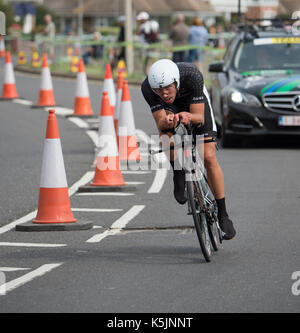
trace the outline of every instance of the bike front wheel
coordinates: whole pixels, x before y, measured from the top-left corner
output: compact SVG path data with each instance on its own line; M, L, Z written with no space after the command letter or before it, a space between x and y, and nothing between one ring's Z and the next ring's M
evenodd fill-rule
M187 188L188 200L191 210L193 218L196 231L202 252L206 261L209 262L211 261L211 257L212 251L210 239L207 222L206 218L206 214L201 210L201 203L200 201L202 196L199 192L197 186L197 181L187 181Z

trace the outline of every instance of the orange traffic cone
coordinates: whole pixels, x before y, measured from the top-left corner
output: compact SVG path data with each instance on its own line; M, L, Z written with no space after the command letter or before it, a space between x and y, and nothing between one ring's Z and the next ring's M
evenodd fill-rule
M56 104L54 97L51 74L49 69L47 55L43 53L41 80L39 98L37 105L37 107L43 106L41 107L50 106L55 106Z
M78 192L100 192L121 190L120 191L135 189L135 187L125 184L120 168L120 163L118 153L118 148L114 126L113 117L113 113L109 103L108 92L103 92L100 117L99 122L99 144L96 165L94 179L90 185L80 187Z
M2 99L12 99L17 98L19 97L17 91L15 82L15 78L13 69L13 65L11 60L11 56L9 51L7 51L6 54L5 59L4 78L4 82L2 95Z
M92 115L94 114L92 109L91 106L89 92L86 73L84 63L82 58L80 58L79 65L79 70L77 75L77 79L76 94L74 104L74 111L73 115L87 116Z
M38 208L38 212L36 218L32 223L66 223L77 222L71 211L65 170L57 122L54 110L50 110L49 112L44 150L42 169L40 187L40 191Z
M141 159L137 143L132 105L129 90L128 83L125 79L123 83L123 88L121 105L119 118L118 129L119 156L121 162L126 161L140 161Z
M119 162L118 149L114 127L113 118L113 113L109 103L109 98L107 92L103 92L103 96L102 101L100 118L99 125L99 141L100 145L97 157L97 161L94 179L91 185L96 186L121 186L125 185L125 184L120 168Z
M107 92L108 94L110 106L114 116L116 101L116 97L113 79L112 77L112 73L110 64L106 64L105 69L105 77L103 87L103 92Z
M0 58L5 58L5 46L4 37L2 36L0 36Z
M61 145L58 128L57 121L54 110L49 110L43 156L42 168L40 182L40 187L37 216L30 225L23 226L18 226L18 230L24 231L33 230L41 230L45 231L52 230L74 230L91 227L90 225L82 224L75 224L76 220L71 210L66 176ZM68 224L74 224L76 225L69 228ZM35 224L40 226L34 226Z
M119 72L118 76L117 85L116 100L116 104L114 116L114 120L115 130L117 134L118 129L118 125L120 109L121 105L122 96L123 84L124 78L124 74L123 72Z

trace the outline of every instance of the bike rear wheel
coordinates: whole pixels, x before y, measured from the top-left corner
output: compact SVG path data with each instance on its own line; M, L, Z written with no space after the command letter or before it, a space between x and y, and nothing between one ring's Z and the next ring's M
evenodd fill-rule
M218 251L220 242L220 238L216 222L212 216L210 215L211 216L207 216L207 220L208 230L212 246L213 247L214 251Z
M207 224L206 215L201 209L201 202L199 202L199 196L201 196L201 193L198 193L197 185L198 185L196 181L187 181L187 189L188 199L191 210L193 217L194 222L196 231L202 252L206 261L209 262L211 261L211 253L212 255L211 243Z

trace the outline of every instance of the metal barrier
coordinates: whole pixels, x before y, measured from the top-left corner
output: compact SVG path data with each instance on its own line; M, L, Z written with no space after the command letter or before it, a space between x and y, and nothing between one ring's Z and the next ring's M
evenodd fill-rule
M129 44L125 42L121 43L115 41L115 36L103 36L100 41L93 40L91 35L87 35L82 38L68 38L65 36L57 36L54 41L42 37L36 36L34 40L11 36L6 36L7 47L17 54L19 51L23 51L27 59L27 67L31 67L33 52L37 52L41 58L42 53L49 51L49 45L53 48L54 59L50 59L51 69L67 73L72 71L72 61L74 58L84 56L88 63L86 63L86 69L88 74L93 74L97 77L103 77L106 63L110 62L114 70L117 65L118 55L122 49ZM208 46L202 47L189 45L172 47L171 42L166 38L158 43L152 44L142 44L136 41L132 43L134 54L134 72L131 78L139 81L144 78L148 67L155 61L161 58L172 58L173 51L185 51L187 54L189 50L196 48L199 49L204 49L205 54L203 62L203 68L204 76L206 76L209 63L216 61L222 58L224 53L224 48L217 48L213 46ZM232 38L233 34L221 35L223 39L223 47ZM210 45L216 45L215 41L221 36L215 35L209 37ZM88 52L93 47L96 51L96 57L89 56Z

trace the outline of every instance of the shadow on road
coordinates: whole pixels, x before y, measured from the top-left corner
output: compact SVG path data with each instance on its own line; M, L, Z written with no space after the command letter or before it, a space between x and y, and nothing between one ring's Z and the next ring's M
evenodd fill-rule
M300 136L286 136L288 137L280 136L269 136L265 137L259 137L241 138L237 138L233 148L229 149L300 149ZM221 142L218 142L218 146L222 149L227 149L222 147Z

